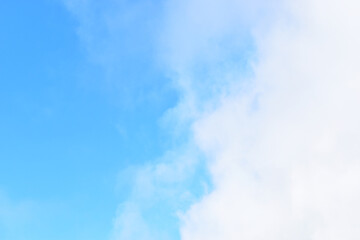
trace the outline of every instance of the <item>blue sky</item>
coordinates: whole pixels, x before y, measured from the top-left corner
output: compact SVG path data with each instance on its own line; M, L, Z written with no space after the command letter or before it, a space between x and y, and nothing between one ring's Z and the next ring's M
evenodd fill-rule
M360 164L359 160L360 122L359 60L360 52L359 3L355 0L276 0L272 1L218 0L49 0L19 1L1 0L0 8L0 240L80 240L212 240L235 239L270 240L287 239L300 240L359 239Z
M4 1L0 2L0 147L0 239L106 239L110 234L117 207L126 194L116 190L119 171L131 165L138 165L159 157L171 144L168 134L159 128L159 119L165 110L174 105L178 96L166 77L153 62L152 46L147 37L151 37L152 28L137 25L143 19L134 19L111 31L101 22L101 18L111 13L111 1L100 2L89 1L89 6L81 6L88 16L95 15L92 20L83 20L81 15L71 12L64 2L51 0L21 1ZM29 216L23 216L21 210L1 215L10 206L16 209L29 202ZM113 15L127 10L125 2ZM85 30L87 24L92 26Z
M0 50L1 107L0 138L0 238L8 239L180 239L180 217L189 206L211 188L207 173L202 162L205 158L192 138L191 125L202 109L207 109L222 91L222 82L233 82L223 78L223 71L238 68L240 72L246 72L246 61L253 48L245 27L236 30L236 37L232 36L227 19L214 28L201 25L214 17L209 23L220 20L226 12L217 15L211 7L196 19L192 14L193 4L184 2L184 6L174 1L118 1L42 0L17 2L4 0L0 6L1 27ZM189 29L185 23L194 22L194 29ZM205 31L193 31L200 27L205 27Z

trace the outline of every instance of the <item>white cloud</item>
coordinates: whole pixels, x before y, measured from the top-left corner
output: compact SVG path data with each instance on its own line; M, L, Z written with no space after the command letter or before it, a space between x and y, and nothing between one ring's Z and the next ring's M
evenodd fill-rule
M214 185L214 190L181 214L181 239L186 240L292 239L297 240L311 239L318 240L359 239L360 197L360 112L358 107L360 100L360 38L360 26L359 3L354 0L300 0L274 1L210 0L175 0L167 2L163 33L159 39L160 55L183 96L176 109L169 110L168 118L192 124L196 147L190 147L190 154L181 148L153 165L147 165L132 173L134 186L129 197L120 209L115 222L114 239L169 239L166 233L155 231L153 223L145 216L152 208L161 209L165 203L174 205L165 208L170 211L183 210L183 203L192 201L177 199L184 193L184 199L195 199L185 195L191 183L189 176L196 161L191 161L193 148L199 147L208 157L207 165Z
M358 65L360 53L360 18L356 10L360 8L357 1L294 1L283 2L284 15L253 30L257 49L257 62L254 66L254 78L250 79L251 84L237 93L233 91L229 96L220 95L220 106L202 115L194 124L194 132L198 146L209 156L208 165L215 189L187 211L183 216L182 239L186 240L237 239L359 239L360 231L357 225L360 219L360 208L357 204L360 200L360 124L360 112L358 107L360 100L360 69ZM211 22L216 21L216 17L210 22L203 22L202 31L208 30L212 34ZM207 6L194 4L192 11L199 13ZM242 12L241 7L247 8L245 4L232 10ZM236 18L225 25L236 25ZM197 32L196 24L190 32ZM201 52L212 51L206 47ZM191 18L183 21L192 22ZM230 73L223 72L224 77ZM200 78L191 81L202 81ZM196 15L196 19L202 18Z

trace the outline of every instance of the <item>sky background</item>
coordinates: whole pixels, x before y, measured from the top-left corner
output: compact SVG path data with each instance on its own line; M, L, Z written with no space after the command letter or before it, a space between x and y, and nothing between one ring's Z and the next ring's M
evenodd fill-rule
M52 0L17 1L1 0L0 8L0 239L9 240L80 240L191 240L250 239L254 240L305 239L318 240L359 239L360 193L360 111L360 71L360 30L359 3L354 0L255 0L250 2L243 0Z
M138 14L110 29L105 22L108 16L115 18L122 16L132 4L126 3L114 10L111 1L80 3L79 9L71 10L64 2L48 0L24 1L5 1L0 2L0 61L1 97L0 144L0 239L105 239L109 237L118 203L124 198L124 193L117 189L119 171L131 165L142 164L160 156L171 143L166 132L160 131L159 119L167 108L174 106L178 96L165 75L152 60L151 26L143 26L144 18L154 22L156 17Z

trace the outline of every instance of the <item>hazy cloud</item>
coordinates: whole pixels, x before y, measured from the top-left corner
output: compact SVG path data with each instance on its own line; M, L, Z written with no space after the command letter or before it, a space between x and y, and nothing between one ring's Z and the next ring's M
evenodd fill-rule
M156 38L158 55L181 95L177 107L168 110L165 122L171 123L174 128L181 125L189 142L152 164L147 164L131 172L133 186L127 198L121 206L115 220L114 239L171 239L173 229L158 231L160 222L179 216L181 223L180 233L183 240L258 239L276 240L283 239L311 239L318 240L359 239L360 193L360 112L358 107L360 100L360 52L359 3L354 0L305 0L269 1L203 0L182 1L175 0L164 3L163 23ZM206 155L206 166L210 174L213 190L196 203L192 187L199 181L194 170L199 167L198 148ZM165 211L157 220L154 212Z
M359 41L360 33L358 29L359 18L354 9L359 9L359 4L355 1L319 1L289 1L284 3L285 14L272 23L266 31L255 31L254 39L257 47L257 62L254 66L254 76L249 87L231 95L223 97L219 107L195 121L194 128L198 146L209 156L208 166L214 183L215 190L189 209L183 219L182 240L205 239L357 239L360 235L358 226L360 209L357 203L360 199L360 171L359 152L360 133L358 104L360 100Z

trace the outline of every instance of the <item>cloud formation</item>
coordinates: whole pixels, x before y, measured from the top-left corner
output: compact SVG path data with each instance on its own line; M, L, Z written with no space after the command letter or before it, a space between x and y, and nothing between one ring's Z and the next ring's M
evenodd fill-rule
M152 164L147 164L131 173L133 187L127 199L121 204L116 218L113 239L174 239L173 229L161 229L165 222L172 226L178 225L174 218L180 216L180 239L188 240L250 239L254 240L305 239L320 240L359 239L360 208L357 204L360 200L360 124L360 113L358 106L360 99L360 60L360 15L356 14L360 6L355 0L278 0L274 1L210 0L172 0L164 4L163 26L158 29L159 36L158 53L181 96L177 107L169 110L165 118L173 125L182 125L189 142ZM209 172L213 189L196 202L192 188L200 178L195 177L199 161L193 159L199 156L198 148L207 156L206 166Z
M208 157L208 166L214 186L214 191L192 206L184 215L182 219L181 237L185 240L252 239L314 239L318 240L333 239L358 239L360 235L358 226L360 211L358 204L360 197L360 168L359 155L360 129L359 125L360 113L358 106L360 99L359 40L360 34L359 29L360 18L356 11L359 7L358 1L298 1L294 0L282 2L282 17L272 18L272 22L256 26L252 30L257 51L256 60L253 65L253 77L248 80L249 84L219 98L218 107L204 113L195 122L193 126L196 143ZM241 74L237 77L239 82L243 81ZM240 4L239 9L248 7ZM225 77L229 72L223 72Z

